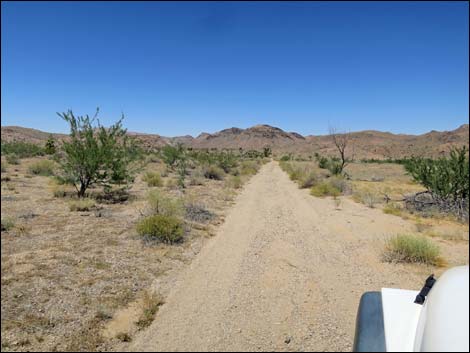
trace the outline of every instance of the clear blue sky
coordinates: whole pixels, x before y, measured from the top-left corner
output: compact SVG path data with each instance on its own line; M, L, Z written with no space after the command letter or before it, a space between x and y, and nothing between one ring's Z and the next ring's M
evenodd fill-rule
M234 126L243 127L264 123L305 134L325 134L329 124L354 131L368 129L408 133L421 133L431 130L451 130L468 121L469 99L469 11L467 2L325 3L288 2L194 3L108 2L42 2L2 2L1 27L1 107L2 125L17 125L38 128L45 131L66 132L67 126L55 113L70 108L79 114L92 113L99 105L103 124L114 122L124 111L126 127L130 130L170 136L214 131Z

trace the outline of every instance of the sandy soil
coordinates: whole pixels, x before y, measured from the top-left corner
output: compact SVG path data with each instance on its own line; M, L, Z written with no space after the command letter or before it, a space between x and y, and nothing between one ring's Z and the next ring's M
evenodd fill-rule
M379 209L371 209L347 199L338 207L332 199L321 199L310 196L307 190L300 190L279 167L275 161L266 165L248 183L217 233L204 247L192 263L181 274L150 327L137 335L126 349L141 351L212 351L327 350L350 350L352 346L357 306L362 292L388 287L419 289L427 275L434 272L438 274L445 270L418 265L406 265L383 263L381 257L384 239L392 234L415 231L414 224L395 216L383 214ZM450 266L468 262L468 245L439 241Z

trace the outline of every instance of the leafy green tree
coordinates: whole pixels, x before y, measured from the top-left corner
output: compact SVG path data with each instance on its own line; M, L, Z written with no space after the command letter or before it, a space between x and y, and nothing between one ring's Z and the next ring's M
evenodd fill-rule
M98 110L93 118L87 116L75 116L71 110L65 113L58 113L70 126L70 140L62 142L63 153L59 161L66 178L73 181L79 197L84 197L87 189L94 184L103 185L107 190L114 184L122 185L131 182L136 171L133 165L141 156L140 150L133 139L128 136L122 126L123 115L115 124L108 128L103 127L97 118Z

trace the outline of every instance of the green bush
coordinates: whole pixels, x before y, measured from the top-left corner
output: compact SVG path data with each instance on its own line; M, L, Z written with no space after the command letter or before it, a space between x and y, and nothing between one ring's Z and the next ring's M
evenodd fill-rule
M95 201L91 199L89 199L83 198L85 199L74 200L69 203L69 207L70 211L75 211L80 212L89 211L95 207Z
M405 164L405 169L412 177L417 182L424 186L432 195L435 200L440 204L441 208L456 210L459 215L468 214L468 208L470 188L469 171L469 160L467 147L452 149L449 156L436 159L414 157L408 160Z
M50 155L55 154L56 150L55 143L55 141L52 135L51 134L46 142L45 147L44 149L45 153Z
M439 247L426 238L419 236L403 234L391 238L387 241L383 257L385 261L390 262L422 263L432 265L441 266L444 262L441 256Z
M143 177L142 180L147 183L149 187L159 187L163 186L163 181L160 175L161 174L159 174L155 172L146 172Z
M283 155L280 159L280 161L284 161L283 162L291 160L291 157L293 156L289 155Z
M318 158L318 164L319 168L323 169L327 169L329 163L329 159L323 156L322 156Z
M143 219L137 224L137 232L142 236L146 236L152 239L157 239L162 242L167 243L175 243L181 241L183 237L184 232L183 225L182 221L176 217L160 214L150 216Z
M331 159L327 164L327 168L330 172L333 175L338 176L336 175L341 175L343 170L343 166L342 166L341 162Z
M219 180L223 180L225 174L223 169L222 171L222 169L218 167L213 165L209 165L204 168L204 177L208 179Z
M13 153L11 154L6 155L6 161L10 164L15 165L19 165L20 163L20 161L17 155L18 154Z
M312 187L310 193L314 196L318 197L331 196L336 197L341 195L341 190L334 186L330 183L324 181Z
M148 205L152 214L159 214L167 216L181 217L185 214L184 204L182 200L178 198L173 198L164 194L159 190L155 189L150 191L147 197Z
M55 167L55 163L53 161L47 160L41 160L31 164L28 168L28 172L31 174L45 176L50 176L54 174Z
M14 141L10 142L1 142L1 154L4 155L15 154L19 158L26 158L45 155L44 149L37 145L31 143L19 141Z
M70 109L67 113L57 114L70 125L70 138L62 143L63 154L60 162L64 176L74 180L78 196L84 197L87 189L94 184L98 184L110 189L111 185L126 185L131 182L138 168L137 162L141 157L141 149L136 145L136 140L130 137L122 126L123 117L107 129L96 120L98 109L94 117L84 116L75 116Z

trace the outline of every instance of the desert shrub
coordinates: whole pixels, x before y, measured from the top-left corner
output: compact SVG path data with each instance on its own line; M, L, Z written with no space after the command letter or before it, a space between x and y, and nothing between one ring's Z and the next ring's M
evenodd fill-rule
M133 181L133 177L138 168L136 163L141 157L141 151L136 144L134 139L130 138L122 126L122 118L109 128L103 127L97 120L97 126L93 125L99 110L92 119L88 115L75 117L72 111L58 115L70 124L70 139L62 142L63 155L60 161L64 176L73 179L79 197L84 197L87 189L94 184L99 184L108 188L114 184L123 185Z
M207 210L205 206L199 203L193 202L188 202L185 206L185 218L195 222L204 223L208 222L209 221L215 217L215 214Z
M70 211L76 211L78 212L89 211L95 207L95 201L91 199L89 199L83 198L85 199L74 200L69 203L69 207Z
M259 169L259 164L255 161L245 160L247 161L242 161L240 165L240 174L243 175L253 175L257 173Z
M225 174L223 169L213 165L209 165L204 167L204 177L208 179L219 180L223 180Z
M337 175L341 175L343 171L343 167L341 162L331 159L327 164L327 168L331 174L337 176Z
M334 176L329 178L328 179L328 183L332 185L335 188L339 190L342 194L346 194L350 192L351 187L350 184L344 177L340 176Z
M439 266L443 264L443 260L441 257L439 247L430 240L424 237L406 234L402 234L391 238L387 241L383 255L383 259L388 262L420 263Z
M161 214L156 214L151 216L144 218L137 224L137 231L139 235L148 237L151 239L155 239L165 243L169 243L170 244L178 242L182 240L184 232L183 225L182 221L178 218L173 216Z
M178 217L182 217L185 211L183 201L178 198L173 198L164 194L159 190L153 190L148 193L147 198L148 205L152 214L158 214L168 216Z
M202 168L196 168L196 169L192 171L189 180L189 184L192 185L203 185L204 183L204 172L200 169Z
M370 208L374 208L376 204L380 202L381 200L379 196L375 193L370 191L358 191L353 193L353 199L358 202L362 203L366 205Z
M389 203L385 205L383 209L383 212L387 214L391 214L397 216L401 216L403 211L403 209L399 204L393 203Z
M468 215L468 209L470 188L469 173L469 164L468 151L466 145L465 147L452 149L448 157L443 157L436 159L414 157L408 160L405 164L405 169L412 177L417 182L425 187L442 210L447 211L454 211L461 216Z
M280 161L289 161L291 159L291 155L283 155L280 159Z
M12 229L15 225L15 224L14 220L10 217L2 217L1 220L1 231L7 231L7 232Z
M318 164L319 168L323 169L327 169L329 161L329 159L327 157L321 156L318 159Z
M318 178L315 172L311 171L302 175L299 180L299 187L302 188L310 188L314 186L318 181Z
M330 183L326 181L324 181L312 187L310 191L311 195L318 197L331 196L336 197L341 195L341 190L336 187Z
M56 153L55 141L52 135L50 135L47 140L44 148L44 152L49 155L52 155Z
M223 152L217 155L218 160L217 165L220 168L226 173L228 173L233 169L237 167L238 163L236 156L233 153L229 152Z
M20 164L20 160L17 154L13 153L11 154L9 154L5 156L7 163L14 165L18 165Z
M184 157L184 148L182 144L177 144L176 146L168 145L164 146L161 151L161 153L162 159L167 166L171 169L172 169L176 166L178 161Z
M5 173L7 171L6 167L4 163L2 163L1 166L1 173Z
M52 176L54 173L55 168L55 164L53 161L47 160L41 160L31 164L28 168L28 172L35 175L48 176Z
M61 185L74 185L74 180L73 178L69 178L59 175L57 175L53 177L53 180L56 184Z
M227 187L237 189L241 188L243 184L241 179L240 176L229 176L231 177L226 180L225 184Z
M19 158L26 158L44 155L44 149L37 145L31 143L19 141L14 141L10 142L1 142L1 154L4 155L15 154Z
M161 174L159 174L155 172L146 172L143 177L142 180L147 183L148 186L151 187L158 187L163 186L163 181L160 175Z

